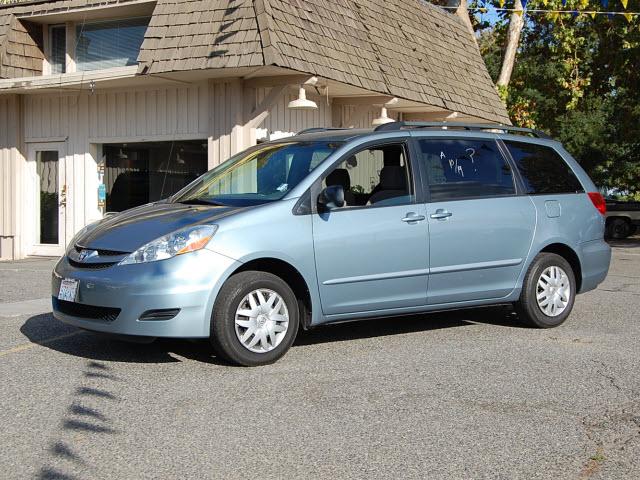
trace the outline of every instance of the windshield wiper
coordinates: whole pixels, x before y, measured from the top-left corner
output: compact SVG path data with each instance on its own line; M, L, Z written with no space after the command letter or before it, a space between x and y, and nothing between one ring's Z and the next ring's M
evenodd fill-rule
M188 205L198 205L219 206L226 206L224 204L210 200L207 200L199 198L194 198L175 202L178 203Z

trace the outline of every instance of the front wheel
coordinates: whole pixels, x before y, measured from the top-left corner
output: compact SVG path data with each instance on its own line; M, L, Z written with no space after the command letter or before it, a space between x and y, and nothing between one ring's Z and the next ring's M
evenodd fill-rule
M270 273L258 271L245 271L234 275L228 279L220 291L213 309L210 338L215 351L228 360L241 366L257 366L273 363L284 355L292 345L297 333L299 322L299 312L297 300L289 285L280 278Z
M576 283L574 273L569 263L561 256L551 253L540 253L533 261L524 279L522 292L519 300L516 304L516 309L521 319L530 325L541 328L551 328L561 325L569 316L573 307L576 293Z

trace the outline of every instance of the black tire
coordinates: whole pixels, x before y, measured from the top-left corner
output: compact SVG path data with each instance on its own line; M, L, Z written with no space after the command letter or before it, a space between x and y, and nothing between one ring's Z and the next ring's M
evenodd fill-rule
M215 353L233 363L242 366L258 366L273 363L282 357L289 349L295 340L299 325L299 311L297 298L287 283L277 276L267 272L257 271L245 271L236 274L229 278L220 290L213 309L210 330L210 340ZM243 300L249 293L258 289L268 289L278 294L284 301L288 314L288 326L285 335L277 346L270 351L257 353L250 350L242 344L236 333L235 320L236 311Z
M610 238L617 239L624 239L631 235L632 231L632 225L626 218L615 217L610 219L607 223L607 229L609 233Z
M575 299L577 286L576 284L575 275L571 266L563 257L552 253L540 253L536 257L529 268L523 282L523 287L519 301L515 305L520 320L529 325L540 328L552 328L561 325L569 316L572 310ZM570 286L570 292L567 304L563 312L556 316L550 316L544 313L538 303L537 297L538 291L538 282L543 272L548 268L555 266L560 267L566 274L568 278Z

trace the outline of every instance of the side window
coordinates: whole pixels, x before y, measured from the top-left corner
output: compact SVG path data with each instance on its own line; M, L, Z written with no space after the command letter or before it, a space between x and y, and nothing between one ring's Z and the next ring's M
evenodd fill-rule
M405 149L402 144L390 144L363 149L346 159L335 167L324 179L322 187L337 185L342 186L345 192L345 207L364 206L378 206L399 205L413 202L414 196L410 181L411 175Z
M431 201L438 201L455 200L476 197L490 197L510 195L516 194L512 170L499 151L496 143L490 140L434 139L425 139L418 142L422 161L427 173Z
M522 177L526 192L531 194L583 193L584 189L571 169L557 152L549 147L529 143L509 141L505 142L516 164L518 170Z

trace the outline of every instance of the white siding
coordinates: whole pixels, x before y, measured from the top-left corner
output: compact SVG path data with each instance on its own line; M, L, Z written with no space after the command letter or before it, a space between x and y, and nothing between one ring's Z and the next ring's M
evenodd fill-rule
M245 142L243 124L243 90L241 80L229 80L227 81L211 81L209 85L209 96L208 109L210 134L208 143L209 155L209 167L211 168L226 160L231 156L245 148Z
M16 94L11 96L0 96L0 259L12 258L14 251L13 238L16 233L16 199L19 192L17 179L18 173L17 168L19 155L19 137L20 99Z
M267 129L269 135L278 134L294 134L304 129L318 127L326 127L331 126L331 104L327 105L327 98L313 94L312 88L307 89L307 98L314 101L318 105L318 109L314 110L292 110L287 107L289 102L296 99L298 95L297 88L286 91L275 103L271 108L270 113L261 126L261 128ZM259 104L269 92L269 89L262 88L257 90L257 103Z
M346 127L351 126L355 128L371 128L373 120L381 115L381 107L376 107L372 106L363 113L357 111L358 107L350 105L344 105L340 107L335 107L341 109L341 117L338 116L342 126ZM399 114L390 110L387 115L393 119L399 119Z
M59 95L31 95L25 98L25 141L58 137L83 136L93 141L142 140L156 140L166 137L170 139L181 137L197 137L206 138L209 129L208 118L207 84L197 84L174 87L99 91L92 94L87 93ZM81 124L77 123L80 112L86 116Z

